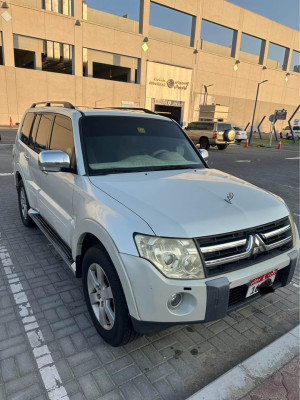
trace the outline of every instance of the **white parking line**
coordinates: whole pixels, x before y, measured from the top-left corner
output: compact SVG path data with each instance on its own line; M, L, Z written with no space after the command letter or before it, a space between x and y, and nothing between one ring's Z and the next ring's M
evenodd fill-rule
M251 163L251 160L238 160L234 162L245 163Z
M284 158L287 160L296 160L300 159L300 157L294 157L290 158Z
M9 176L13 175L13 173L0 173L0 176Z
M19 308L19 312L24 328L32 349L42 379L50 400L69 400L65 387L62 385L62 381L55 365L49 349L45 342L45 340L37 322L32 309L22 285L17 275L14 271L14 267L10 256L5 246L0 244L0 259L16 304ZM0 242L1 240L1 232L0 234Z

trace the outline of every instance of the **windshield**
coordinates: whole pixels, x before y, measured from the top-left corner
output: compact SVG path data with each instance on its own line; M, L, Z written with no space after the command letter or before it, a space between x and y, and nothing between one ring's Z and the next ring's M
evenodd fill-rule
M197 151L186 138L177 124L170 120L163 120L151 118L103 116L90 116L81 119L81 129L89 172L92 175L107 173L115 173L145 171L169 169L198 168L205 168Z

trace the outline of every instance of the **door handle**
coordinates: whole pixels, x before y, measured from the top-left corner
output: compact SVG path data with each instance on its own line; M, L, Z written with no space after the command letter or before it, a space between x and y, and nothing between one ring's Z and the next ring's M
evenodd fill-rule
M24 153L24 157L28 160L29 160L29 155L26 153Z

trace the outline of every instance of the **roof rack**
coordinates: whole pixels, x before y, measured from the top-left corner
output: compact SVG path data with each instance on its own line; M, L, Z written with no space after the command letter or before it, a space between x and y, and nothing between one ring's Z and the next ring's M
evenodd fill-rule
M37 102L32 104L30 108L34 108L38 105L41 104L45 104L45 107L51 107L53 103L54 104L58 104L61 105L65 108L71 109L75 109L75 106L70 103L71 102L59 101L44 101L42 102Z
M130 110L137 111L141 111L148 114L152 114L157 115L155 112L144 108L126 107L104 107L102 108L98 107L94 107L94 109L103 109L120 110L125 111Z

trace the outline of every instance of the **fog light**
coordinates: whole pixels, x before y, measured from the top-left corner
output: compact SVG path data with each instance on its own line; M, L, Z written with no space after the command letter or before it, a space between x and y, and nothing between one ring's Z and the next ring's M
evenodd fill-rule
M175 293L169 298L168 303L168 307L171 308L176 308L181 304L182 300L182 295L179 293Z

